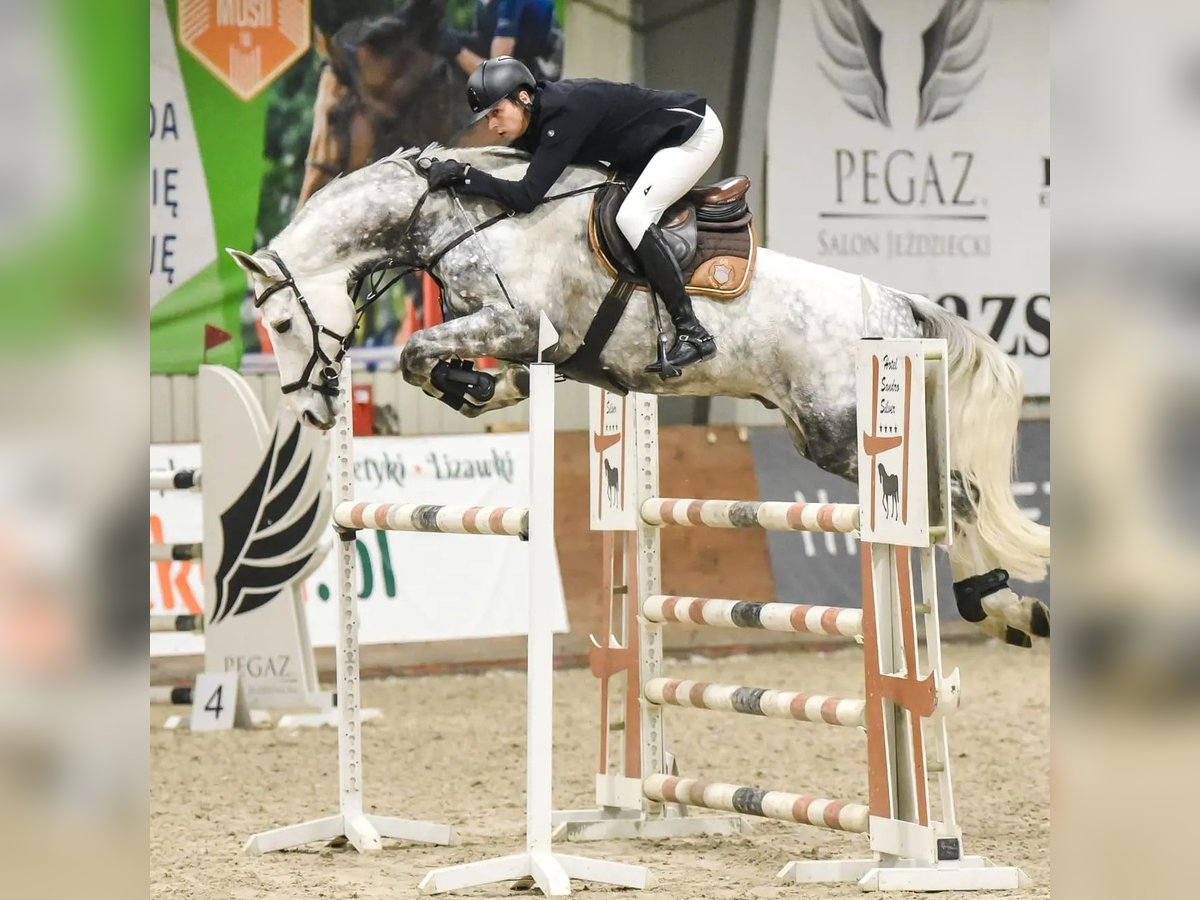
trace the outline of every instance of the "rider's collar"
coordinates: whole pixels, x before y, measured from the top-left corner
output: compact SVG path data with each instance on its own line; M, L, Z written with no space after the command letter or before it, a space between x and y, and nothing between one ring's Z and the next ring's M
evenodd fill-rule
M522 133L521 138L536 138L538 135L538 128L541 116L542 106L542 101L541 90L538 89L532 92L532 97L528 111L528 123L524 132Z

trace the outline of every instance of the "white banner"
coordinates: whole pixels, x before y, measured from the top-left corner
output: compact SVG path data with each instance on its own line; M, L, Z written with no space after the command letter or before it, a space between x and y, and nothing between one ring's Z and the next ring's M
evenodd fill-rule
M151 306L216 260L217 248L208 189L172 30L163 0L150 0L150 94L149 117L150 163L150 250L149 281Z
M513 538L466 535L417 534L365 531L358 533L361 643L395 643L520 635L526 633L528 594L528 545ZM356 438L356 495L361 499L457 505L527 506L529 494L529 445L527 433L419 438ZM150 494L152 540L195 541L201 537L201 493L159 492ZM309 631L316 646L332 646L336 632L336 554L332 553L303 586ZM203 606L199 564L174 562L151 565L151 612L185 612L189 596ZM152 445L151 469L199 466L198 445ZM151 655L201 653L203 637L165 633L151 635ZM556 559L554 627L559 634L569 628Z
M1049 149L1050 145L1049 0L808 0L781 4L770 107L767 238L774 249L868 277L890 286L928 296L990 333L1023 368L1027 394L1049 395L1050 312Z

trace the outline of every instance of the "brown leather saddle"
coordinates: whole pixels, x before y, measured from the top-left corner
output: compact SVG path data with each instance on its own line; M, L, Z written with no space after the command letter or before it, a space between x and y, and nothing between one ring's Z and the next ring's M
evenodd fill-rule
M665 212L659 224L683 274L688 292L726 300L736 299L746 291L753 275L756 247L751 215L745 196L751 181L745 176L736 176L695 188ZM600 386L623 395L629 390L600 361L601 354L615 330L634 290L649 288L632 249L616 225L616 214L628 190L622 182L610 181L597 190L589 219L589 243L597 258L614 279L575 354L557 364L560 372L573 380Z
M695 188L666 211L659 224L683 274L689 292L731 301L746 291L752 277L756 250L751 214L745 196L750 184L749 178L740 175ZM613 277L622 276L639 289L647 287L632 249L616 224L616 215L627 193L625 185L619 182L611 182L597 192L593 202L589 226L589 242L599 261Z

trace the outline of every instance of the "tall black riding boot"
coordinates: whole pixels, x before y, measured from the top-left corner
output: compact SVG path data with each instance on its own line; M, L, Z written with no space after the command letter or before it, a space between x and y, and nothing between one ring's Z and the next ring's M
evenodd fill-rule
M636 255L652 288L662 300L675 327L676 340L666 356L669 366L681 369L710 358L717 352L716 340L696 319L690 297L686 291L682 274L658 226L653 224L646 232L636 250ZM656 362L645 368L647 372L660 373L663 368Z

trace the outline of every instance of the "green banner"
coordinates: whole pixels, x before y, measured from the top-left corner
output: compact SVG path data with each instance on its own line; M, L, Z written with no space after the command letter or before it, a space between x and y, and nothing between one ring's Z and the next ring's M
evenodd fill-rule
M251 5L223 0L150 0L150 367L152 373L194 373L203 361L237 367L244 352L262 350L265 337L248 302L246 277L223 250L228 247L251 251L264 245L289 223L299 200L329 178L313 173L346 171L394 150L400 141L421 146L434 139L448 144L470 118L461 92L447 94L445 114L431 123L408 114L420 87L436 77L457 79L465 92L466 75L442 47L445 28L476 29L489 8L472 0L451 0L406 5L390 0L269 0ZM403 343L409 297L419 294L420 284L410 280L373 310L358 340L374 345ZM228 332L233 339L205 352L206 325ZM315 139L317 169L305 169L311 140ZM331 75L322 81L322 59L332 57ZM324 109L314 138L314 104ZM562 21L564 2L556 0L557 20Z
M232 333L234 340L211 350L207 361L236 366L241 357L240 305L246 291L246 278L224 251L224 247L253 248L264 167L263 149L268 93L246 102L178 42L178 0L166 0L168 36L161 33L165 19L154 14L165 0L153 0L151 7L151 264L150 366L153 373L195 372L203 357L205 324L211 324Z

